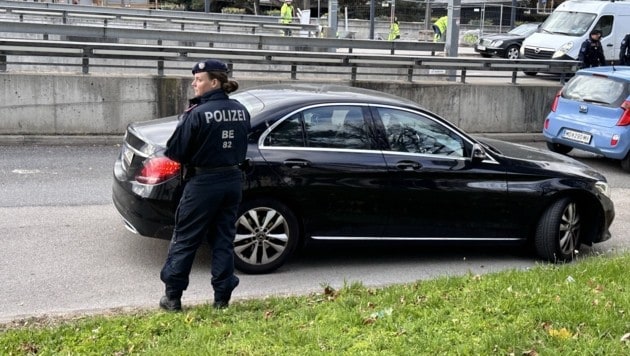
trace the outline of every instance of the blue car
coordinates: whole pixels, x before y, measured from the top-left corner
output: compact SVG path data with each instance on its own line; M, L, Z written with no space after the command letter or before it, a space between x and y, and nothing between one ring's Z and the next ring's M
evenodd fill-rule
M550 112L544 122L543 134L547 142L547 147L552 151L565 154L574 149L579 149L601 155L608 158L620 160L622 168L626 171L630 171L630 66L608 66L579 70L573 78L559 91L554 100Z

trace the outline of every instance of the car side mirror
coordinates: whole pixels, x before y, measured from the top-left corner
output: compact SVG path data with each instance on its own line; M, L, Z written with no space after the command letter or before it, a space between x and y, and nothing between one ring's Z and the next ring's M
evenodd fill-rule
M472 162L480 162L486 159L487 157L485 151L480 144L476 143L474 143L472 147L471 158Z

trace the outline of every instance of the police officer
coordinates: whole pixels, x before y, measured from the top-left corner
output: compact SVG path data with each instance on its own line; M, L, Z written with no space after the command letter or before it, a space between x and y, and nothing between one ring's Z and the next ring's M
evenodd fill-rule
M620 65L624 65L629 66L630 64L630 34L626 34L621 43L620 48L620 53L619 57Z
M160 301L160 307L169 311L181 311L181 297L189 282L189 275L197 249L206 237L212 248L212 276L211 281L214 291L214 308L227 308L233 291L240 281L234 274L233 246L238 208L242 197L242 173L238 167L245 159L247 144L247 136L250 126L250 114L242 104L229 98L227 94L238 89L238 82L228 79L228 68L223 62L211 59L197 63L192 70L194 77L192 85L195 95L167 143L166 156L181 164L186 173L184 190L175 215L175 226L166 261L161 271L161 279L165 284L165 294Z
M604 55L602 46L600 40L602 34L600 30L595 29L590 32L590 38L584 41L580 49L578 59L581 63L581 68L585 68L602 66L606 66L606 61Z

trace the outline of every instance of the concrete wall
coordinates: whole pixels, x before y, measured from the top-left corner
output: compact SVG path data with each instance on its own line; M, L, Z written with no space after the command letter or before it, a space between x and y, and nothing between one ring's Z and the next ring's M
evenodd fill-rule
M112 135L123 134L127 124L180 113L185 109L187 98L192 96L190 77L126 76L118 76L0 73L0 135ZM386 92L410 99L444 117L470 133L539 133L544 119L561 84L533 85L492 84L478 85L443 82L411 83L401 82L358 82L340 82L338 83ZM236 78L241 88L281 82L265 78L257 79Z

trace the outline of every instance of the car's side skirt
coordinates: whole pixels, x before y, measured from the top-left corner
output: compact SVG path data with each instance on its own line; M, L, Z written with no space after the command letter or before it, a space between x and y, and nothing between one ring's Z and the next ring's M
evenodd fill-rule
M524 238L492 237L481 237L477 238L473 237L399 237L365 237L343 236L311 236L312 239L317 240L335 240L358 241L522 241L527 240Z

